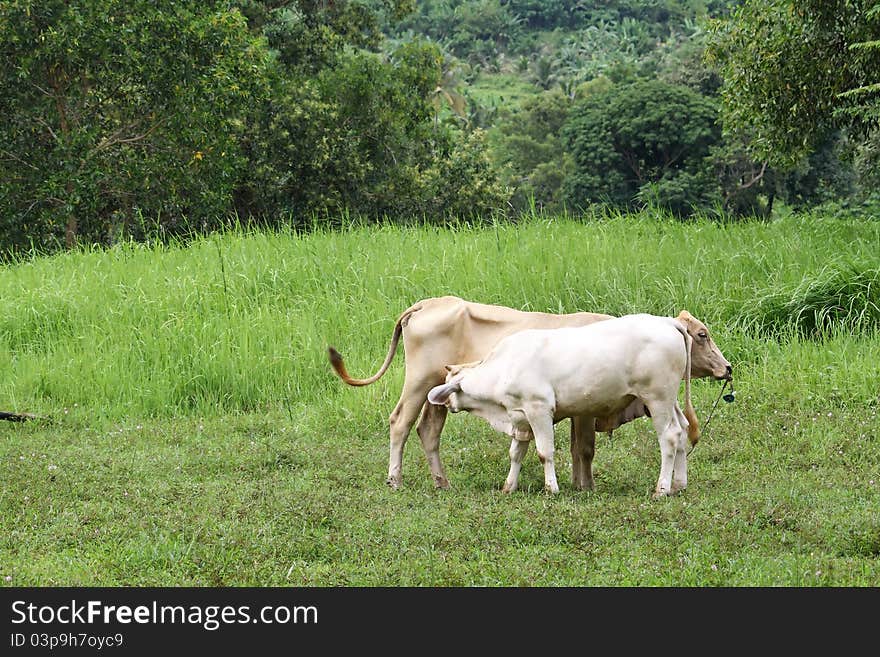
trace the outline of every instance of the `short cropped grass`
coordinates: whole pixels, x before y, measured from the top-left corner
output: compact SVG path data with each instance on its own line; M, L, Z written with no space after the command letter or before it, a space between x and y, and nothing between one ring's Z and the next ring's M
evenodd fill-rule
M51 422L0 423L0 582L9 585L348 585L876 586L880 579L880 397L880 335L873 323L851 323L839 312L818 336L797 330L797 308L767 331L754 321L759 300L801 289L807 279L857 261L863 272L879 266L880 223L794 215L773 223L677 222L650 214L587 218L536 218L517 224L445 227L354 227L308 234L233 231L184 245L128 245L23 261L0 268L4 312L0 322L0 408L47 416ZM735 368L737 403L719 406L690 460L689 488L675 498L650 500L660 461L651 422L641 419L597 440L595 492L572 490L566 421L557 426L559 496L547 496L533 447L524 463L520 492L504 496L508 440L466 413L449 417L440 448L453 488L435 492L415 433L405 449L403 487L395 493L384 486L388 454L387 419L402 385L402 348L386 377L368 388L350 389L333 376L325 355L328 343L339 349L356 377L374 372L383 358L398 313L420 298L445 294L532 310L676 313L684 307L706 322ZM693 388L698 415L705 420L720 385L700 380Z

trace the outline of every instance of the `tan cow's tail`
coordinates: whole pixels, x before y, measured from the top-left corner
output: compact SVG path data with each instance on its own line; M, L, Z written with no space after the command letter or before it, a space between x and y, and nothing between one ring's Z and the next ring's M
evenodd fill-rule
M699 424L692 404L690 388L691 372L691 356L693 340L686 330L680 322L676 322L677 329L681 332L685 342L686 350L686 366L684 375L685 387L685 405L684 414L689 423L688 430L688 437L689 441L692 446L696 445L700 437Z
M332 346L328 346L328 354L332 367L340 378L350 386L364 386L372 384L384 375L391 363L396 352L403 329L411 315L421 308L421 304L415 304L403 312L398 319L395 325L390 345L384 362L376 373L368 378L358 379L353 378L347 373L342 355Z

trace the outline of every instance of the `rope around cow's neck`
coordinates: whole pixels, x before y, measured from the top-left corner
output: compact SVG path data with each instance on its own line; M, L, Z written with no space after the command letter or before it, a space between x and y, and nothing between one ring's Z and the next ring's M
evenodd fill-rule
M715 401L703 425L703 433L707 429L716 408L724 393L724 391L730 381L729 379L725 379L721 389L718 396ZM687 453L687 457L692 453L696 446L695 443Z

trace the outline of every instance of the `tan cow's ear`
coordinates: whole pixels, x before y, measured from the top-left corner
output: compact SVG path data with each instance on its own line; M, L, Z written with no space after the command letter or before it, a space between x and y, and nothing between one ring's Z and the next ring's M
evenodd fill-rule
M686 310L682 310L677 318L678 319L682 321L686 321L691 320L693 319L692 315Z

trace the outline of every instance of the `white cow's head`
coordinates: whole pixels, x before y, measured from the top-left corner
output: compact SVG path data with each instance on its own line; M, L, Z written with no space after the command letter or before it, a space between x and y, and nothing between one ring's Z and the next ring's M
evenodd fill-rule
M428 401L433 404L445 406L453 413L466 411L485 420L496 430L514 437L516 431L504 406L490 396L480 393L481 386L479 382L480 370L475 368L481 361L447 366L446 382L431 389L428 394Z
M732 367L730 363L723 355L713 340L705 324L691 315L687 310L682 310L676 319L682 323L693 340L691 358L691 376L696 378L703 377L713 377L717 379L732 379Z
M463 407L460 402L459 396L462 390L461 386L461 382L464 377L462 370L468 369L477 365L481 361L476 361L469 363L444 366L447 372L446 376L445 383L435 387L430 390L427 398L430 403L437 405L445 406L453 413L463 410L470 410Z

